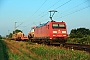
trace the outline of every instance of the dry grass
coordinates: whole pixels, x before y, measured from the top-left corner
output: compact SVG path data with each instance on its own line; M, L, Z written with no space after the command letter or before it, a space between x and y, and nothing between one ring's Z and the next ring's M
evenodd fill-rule
M6 42L8 47L9 47L10 51L9 52L11 55L15 56L13 57L14 60L14 58L15 57L16 58L18 59L16 60L89 60L90 58L89 54L83 51L73 50L73 51L68 49L57 47L51 46L47 46L42 44L42 45L28 42L16 41L12 41L10 42L7 40L4 41ZM11 50L11 54L10 52Z

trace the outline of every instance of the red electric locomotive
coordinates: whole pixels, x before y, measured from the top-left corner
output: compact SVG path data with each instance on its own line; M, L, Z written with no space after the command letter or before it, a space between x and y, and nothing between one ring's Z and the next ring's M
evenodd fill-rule
M32 37L33 39L31 39L32 41L39 42L40 44L41 42L50 43L52 44L52 43L65 43L67 41L67 28L66 28L66 23L62 21L62 22L55 22L55 21L51 21L44 24L40 24L40 25L33 28L33 32L31 32L31 34L29 34L30 36L29 38ZM32 34L33 33L33 34Z
M39 26L33 27L32 31L30 32L28 36L31 41L33 41L41 43L43 42L52 44L53 43L65 43L67 39L67 34L66 23L62 21L63 22L56 22L52 20L52 18L55 12L58 12L56 10L53 10L49 11L50 13L50 17L51 21L44 24L40 24ZM53 11L53 14L51 14L52 13Z

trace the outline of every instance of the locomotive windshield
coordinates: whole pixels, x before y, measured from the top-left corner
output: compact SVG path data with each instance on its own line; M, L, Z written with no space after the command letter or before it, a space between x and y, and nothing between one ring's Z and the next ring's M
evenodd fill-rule
M52 28L65 28L65 24L52 24Z

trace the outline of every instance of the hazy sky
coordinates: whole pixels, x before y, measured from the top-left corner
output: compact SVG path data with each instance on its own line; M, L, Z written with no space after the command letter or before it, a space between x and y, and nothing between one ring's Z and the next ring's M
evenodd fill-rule
M8 35L8 30L10 34L10 32L12 32L15 28L14 29L15 23L16 21L17 23L16 22L17 29L23 30L22 31L26 34L27 34L32 26L39 25L40 23L44 23L48 21L50 21L49 15L51 14L47 11L53 10L57 10L58 12L57 11L53 17L53 20L58 21L65 21L67 25L68 34L69 32L70 34L70 30L74 28L78 28L83 27L90 29L90 0L0 0L0 35L5 36L7 33Z

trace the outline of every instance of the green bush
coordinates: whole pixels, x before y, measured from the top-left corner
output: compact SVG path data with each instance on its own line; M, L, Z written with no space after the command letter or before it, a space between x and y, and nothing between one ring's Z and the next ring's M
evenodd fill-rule
M0 34L0 39L2 39L2 36Z
M72 38L80 38L87 37L87 35L90 35L90 30L85 28L78 28L76 29L72 29L69 36Z
M75 43L86 44L90 44L90 35L85 36L87 37L79 38L70 38L66 41L70 43Z

